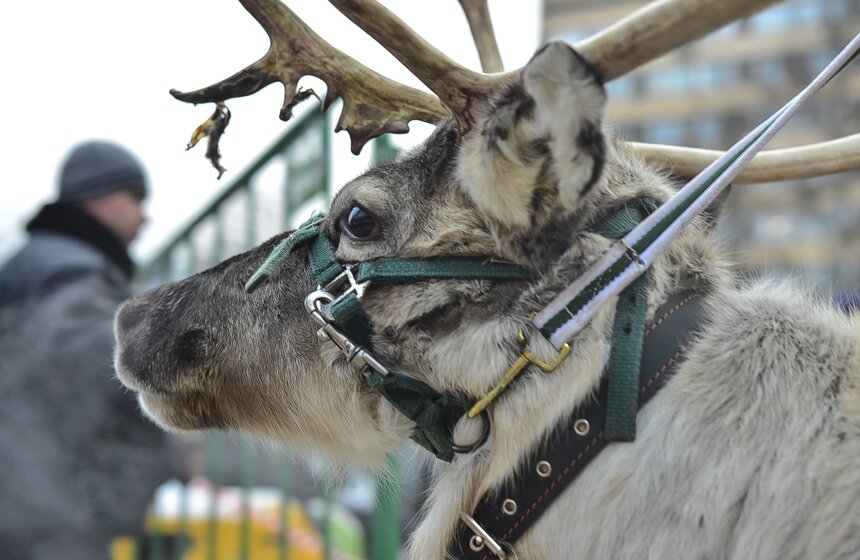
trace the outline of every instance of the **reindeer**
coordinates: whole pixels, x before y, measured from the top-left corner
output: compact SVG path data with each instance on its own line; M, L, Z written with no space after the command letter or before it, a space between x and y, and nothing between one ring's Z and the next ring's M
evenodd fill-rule
M439 97L396 85L329 46L276 0L241 0L270 36L272 46L264 58L221 83L176 97L190 102L222 102L280 80L286 88L283 119L302 96L295 84L300 75L321 72L330 86L324 103L341 96L345 105L338 127L349 130L355 151L376 134L405 130L411 118L438 125L424 144L394 163L372 169L342 187L326 215L190 278L156 288L125 303L116 315L118 377L139 396L142 409L167 430L237 430L322 451L339 460L375 467L410 436L427 448L436 471L420 524L410 537L409 558L858 558L860 552L860 322L787 282L742 280L709 233L719 209L697 218L651 267L641 302L649 335L689 302L696 302L693 325L649 379L664 385L637 414L635 439L608 443L601 415L583 416L599 396L611 355L617 302L606 305L560 354L529 318L593 264L614 242L602 225L646 200L658 205L674 194L676 175L697 167L685 150L630 144L612 137L603 124L604 82L734 19L764 8L770 0L666 0L654 4L576 47L549 42L519 71L491 74L471 72L442 55L374 0L330 0L335 6L394 54ZM763 155L749 169L750 176L763 180L811 172L786 160L818 159L813 175L857 166L856 136L821 147ZM526 502L509 498L515 481L534 475L547 490ZM549 457L558 440L571 440L584 451L565 464ZM367 273L374 265L403 265L392 277ZM499 520L513 527L502 534L488 527ZM517 379L499 380L519 362ZM431 272L429 263L448 263L442 272Z

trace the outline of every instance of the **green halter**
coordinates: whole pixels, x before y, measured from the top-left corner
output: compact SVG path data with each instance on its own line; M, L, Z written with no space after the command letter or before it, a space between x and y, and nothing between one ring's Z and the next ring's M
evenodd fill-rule
M364 375L368 386L377 391L399 411L416 424L411 438L442 460L451 461L455 453L469 451L484 443L489 430L488 419L484 416L484 432L478 441L466 447L458 446L453 439L452 430L471 404L466 395L438 392L425 383L407 374L381 366L372 355L372 325L360 301L364 288L369 284L381 286L439 279L473 279L518 280L536 278L536 271L512 264L492 262L485 257L471 258L458 257L421 259L405 259L383 258L351 265L342 264L335 255L335 248L325 235L320 235L320 226L325 214L316 214L278 244L263 264L246 283L245 289L249 293L273 275L277 268L295 248L307 243L311 243L309 253L310 273L321 289L309 295L318 298L305 304L308 310L320 326L320 333L340 347L350 361L357 365Z
M353 364L363 373L368 384L415 424L412 439L442 460L451 461L456 453L472 451L484 443L489 431L489 417L483 412L484 432L475 443L459 447L453 440L452 429L473 404L465 394L441 393L418 379L380 364L372 354L372 325L359 299L368 285L381 286L439 279L527 280L537 277L537 271L512 264L493 262L484 257L458 257L415 259L382 258L355 264L343 264L337 258L335 248L329 239L320 233L320 225L325 215L318 212L277 245L265 261L246 283L245 290L250 293L274 274L280 264L299 246L309 243L310 273L320 287L309 295L304 305L320 327L317 335L336 344ZM644 325L644 305L647 280L643 279L630 290L639 297L629 298L624 293L619 299L609 372L610 384L609 414L611 427L616 426L622 440L629 439L635 434L636 386L630 383L637 373L631 369L630 364L638 365L638 357L641 352L641 329L637 325ZM657 206L649 199L637 199L629 203L597 225L592 231L613 239L622 237Z

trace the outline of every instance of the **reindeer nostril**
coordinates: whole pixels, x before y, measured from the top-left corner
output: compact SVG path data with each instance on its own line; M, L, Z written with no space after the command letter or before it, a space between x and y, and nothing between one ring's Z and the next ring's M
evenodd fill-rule
M182 365L192 366L197 364L203 360L206 354L209 338L208 332L200 328L190 328L181 334L176 341L176 358L178 363Z

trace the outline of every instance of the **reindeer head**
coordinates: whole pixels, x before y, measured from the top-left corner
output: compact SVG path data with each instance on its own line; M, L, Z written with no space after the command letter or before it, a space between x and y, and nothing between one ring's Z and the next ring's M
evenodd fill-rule
M242 0L272 37L272 47L265 57L236 76L198 92L174 95L189 101L217 101L254 92L274 80L283 81L288 93L281 116L287 117L296 99L295 79L313 68L300 45L311 44L314 59L334 64L327 101L340 94L346 102L340 125L351 133L355 149L380 132L404 130L409 117L437 122L437 130L423 145L394 164L373 169L342 187L316 234L326 241L339 263L361 263L383 258L465 258L516 264L532 274L507 277L436 278L395 285L371 282L361 301L370 323L373 356L387 368L404 372L440 395L454 394L468 401L481 397L515 357L516 335L530 316L606 249L609 241L592 230L602 218L637 197L666 198L672 189L665 177L648 168L633 151L606 138L601 124L606 95L602 83L680 44L771 2L667 0L576 48L555 42L541 48L522 70L489 76L468 71L432 49L385 9L367 0L331 0L335 5L390 50L439 96L442 103L416 90L380 95L390 84L323 43L284 6L272 0ZM305 298L318 288L311 243L299 243L271 269L271 277L250 295L243 287L286 234L190 278L155 289L126 303L117 314L117 370L122 382L139 393L143 408L162 425L174 429L237 429L303 444L367 463L399 445L414 424L381 397L334 343L316 337L319 325L305 307ZM681 265L670 255L657 283L672 284L684 273L702 273L706 256L700 248ZM464 418L455 425L454 439L468 443L480 435L480 424ZM599 324L575 352L586 355L600 333Z

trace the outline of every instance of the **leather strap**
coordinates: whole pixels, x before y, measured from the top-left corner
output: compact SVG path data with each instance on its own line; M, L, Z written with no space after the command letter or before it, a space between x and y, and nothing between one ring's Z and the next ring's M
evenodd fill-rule
M550 505L589 463L609 444L605 437L606 407L608 388L605 377L595 399L579 408L557 425L545 441L498 490L484 497L471 517L498 543L509 549L544 512ZM645 331L645 341L640 363L638 404L640 409L658 392L676 370L684 355L696 338L701 316L701 294L689 289L672 297L657 311ZM461 523L456 537L449 551L449 558L467 560L491 560L497 557L485 546L479 547L473 531Z

